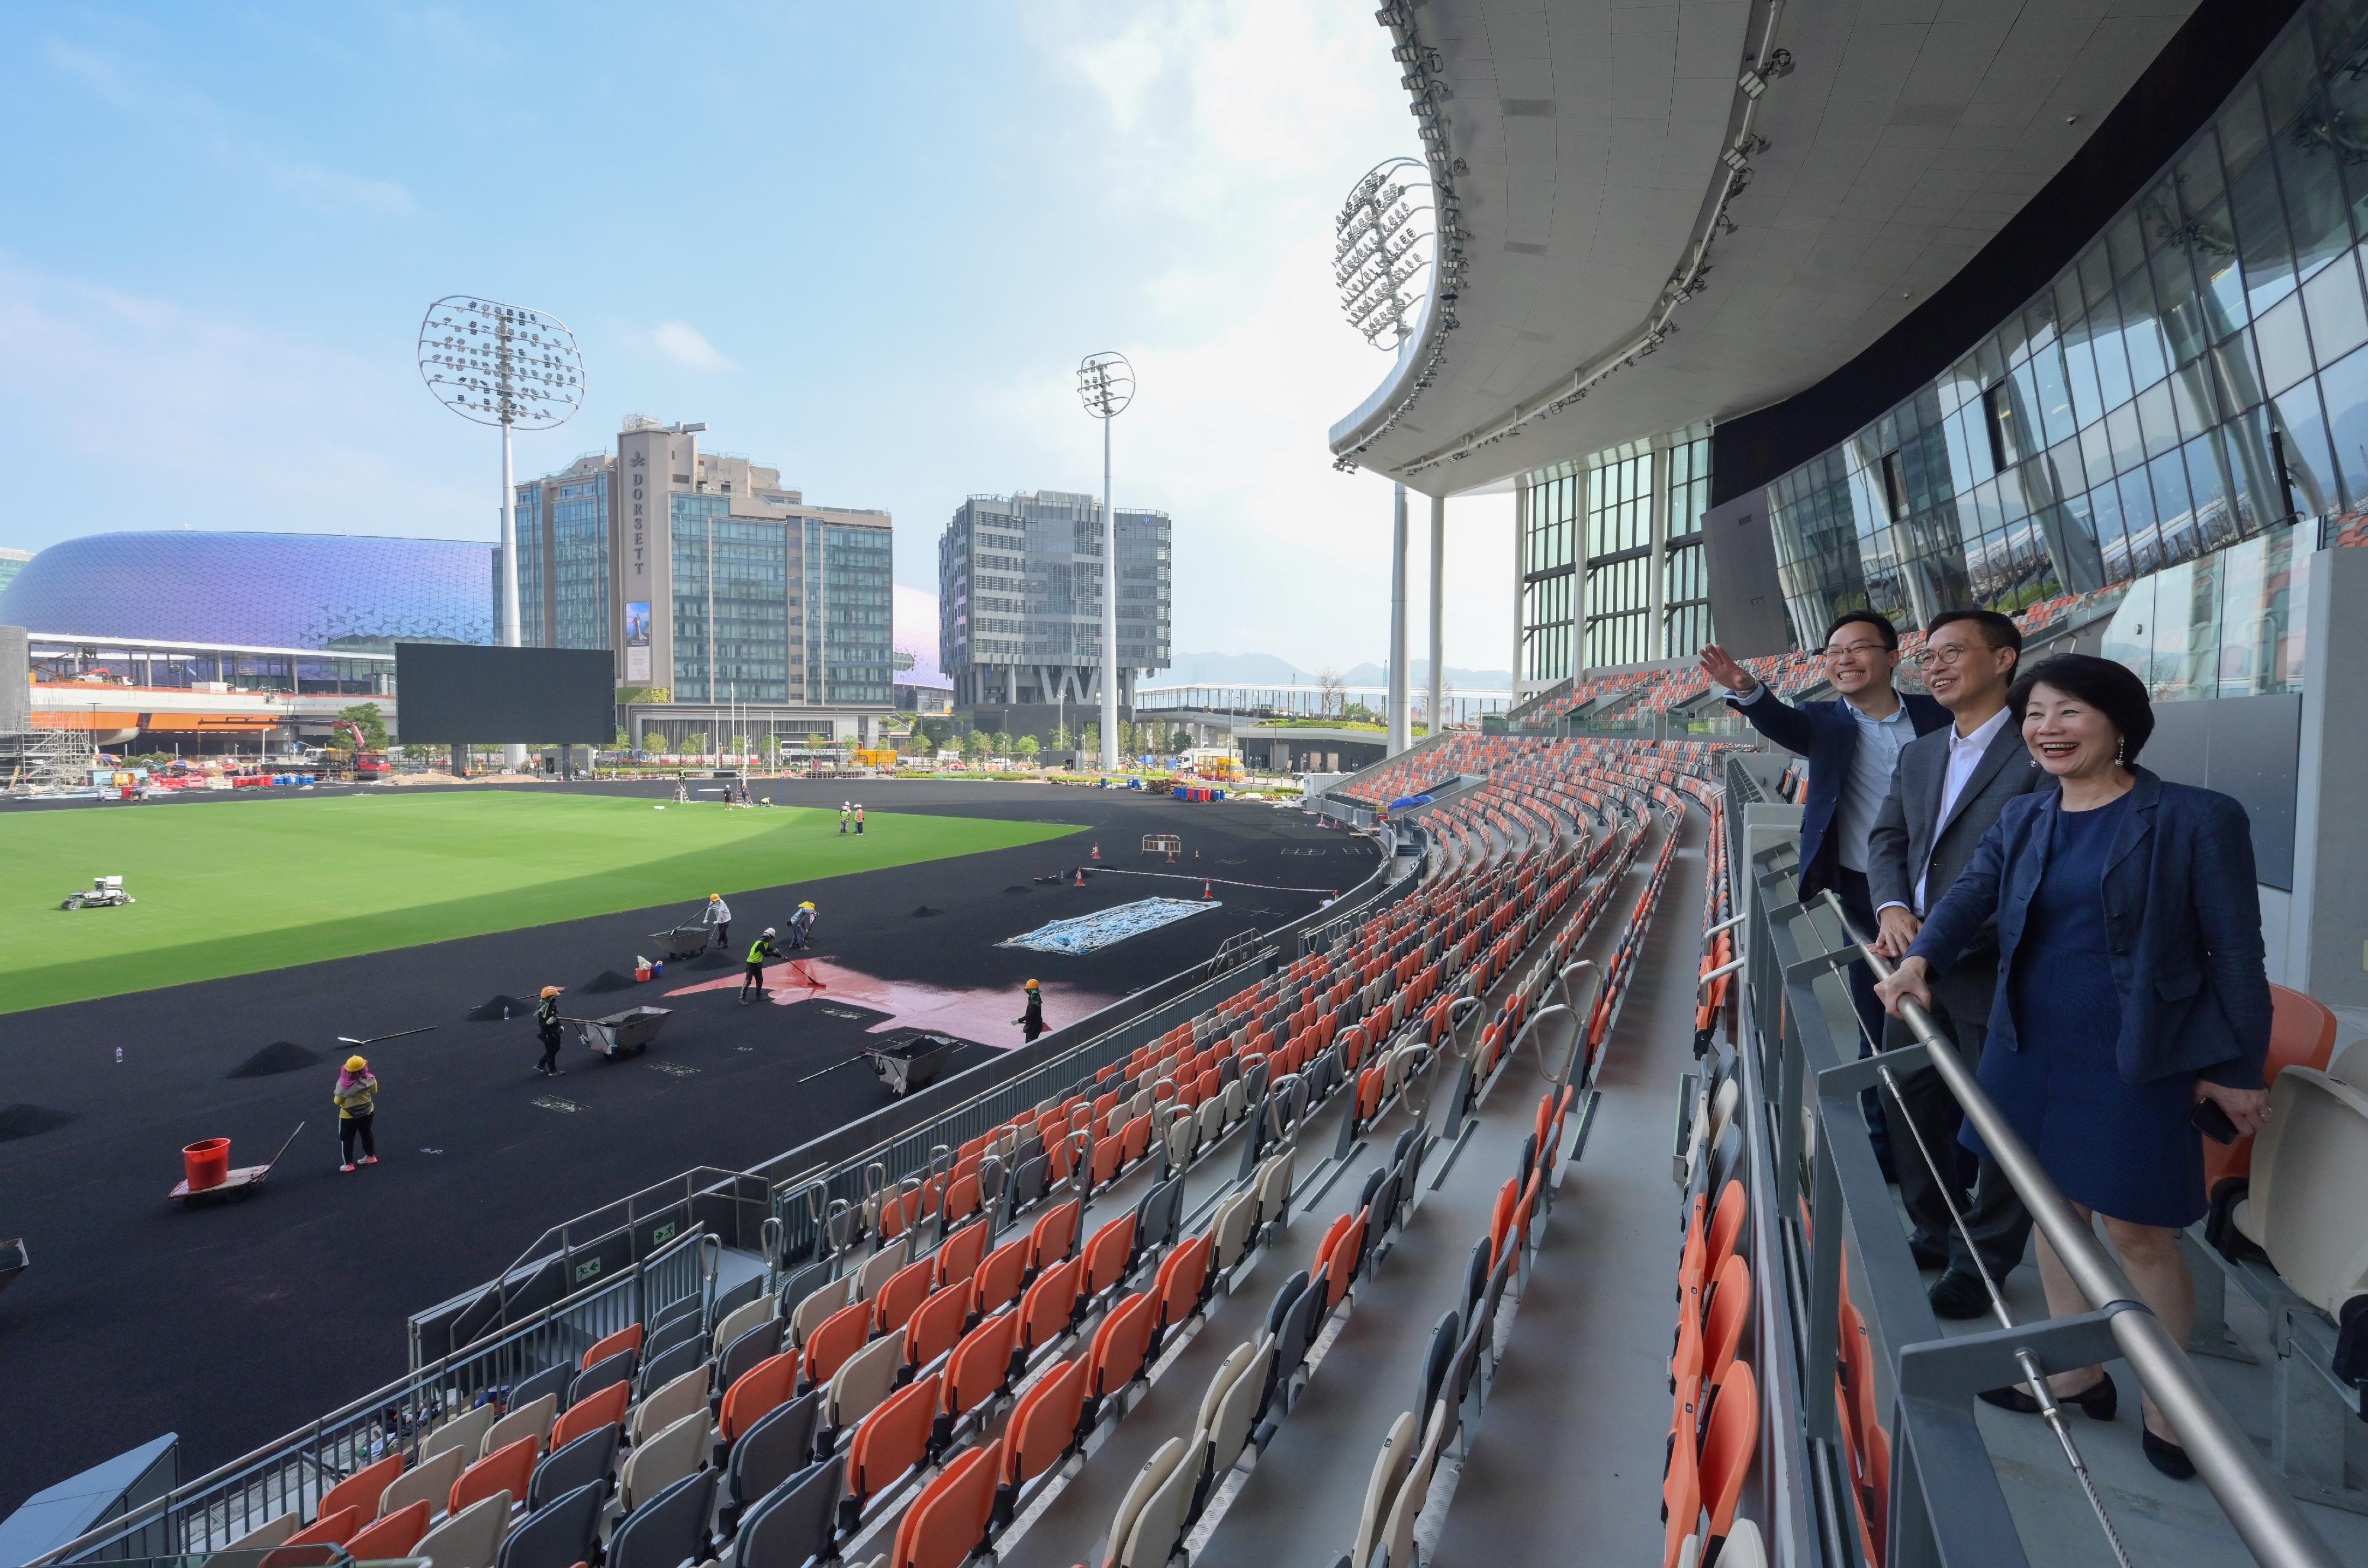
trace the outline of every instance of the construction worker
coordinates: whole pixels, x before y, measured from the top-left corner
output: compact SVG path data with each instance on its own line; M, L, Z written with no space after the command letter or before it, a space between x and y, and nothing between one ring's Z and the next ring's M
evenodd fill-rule
M864 832L864 810L860 803L856 803L853 808L855 830L856 835L861 835Z
M342 1172L350 1173L359 1165L377 1164L372 1129L378 1082L361 1055L349 1056L338 1076L332 1101L337 1106ZM357 1163L355 1150L358 1141L363 1155Z
M746 956L743 986L738 998L740 1006L748 1006L752 990L759 999L768 994L763 983L763 969L766 960L780 957L780 953L774 944L775 929L768 926L749 949Z
M556 1062L562 1041L558 1006L562 987L547 985L541 989L534 1015L543 1052L536 1070L546 1076L563 1075L563 1070L557 1067Z
M801 903L790 918L790 950L801 950L810 946L812 933L818 913L815 905L811 900Z
M719 893L711 893L709 902L701 915L701 923L713 929L712 946L728 950L730 946L729 926L733 917L731 909Z
M1041 988L1038 980L1031 978L1025 983L1026 1006L1022 1017L1013 1021L1022 1028L1025 1042L1031 1043L1046 1031L1047 1027L1043 1016Z
M843 801L839 818L838 833L844 836L848 831L850 817L853 809L851 802Z

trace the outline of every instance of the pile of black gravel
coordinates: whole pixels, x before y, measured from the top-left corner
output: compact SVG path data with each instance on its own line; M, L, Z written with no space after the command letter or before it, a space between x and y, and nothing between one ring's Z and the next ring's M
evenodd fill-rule
M579 992L590 994L603 994L630 989L637 983L632 977L613 970L604 970L597 977L576 988Z
M468 1021L497 1021L531 1013L533 1005L531 1001L496 993L466 1015Z
M257 1078L302 1070L321 1064L326 1059L324 1054L287 1040L277 1040L257 1051L224 1075L232 1079Z
M923 904L916 908L912 913L912 917L918 918L935 917L943 915L944 911Z
M0 1142L29 1138L61 1128L78 1119L75 1113L19 1102L0 1108Z

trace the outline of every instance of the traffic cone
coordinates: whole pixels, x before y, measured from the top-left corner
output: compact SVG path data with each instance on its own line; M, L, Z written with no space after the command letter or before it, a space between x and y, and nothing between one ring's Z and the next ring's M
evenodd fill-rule
M1175 851L1171 848L1167 855L1167 863L1176 863L1177 859Z
M1093 845L1090 859L1098 862L1101 858L1099 854L1098 840Z
M1213 898L1211 881L1204 879L1203 901L1210 901Z
M1074 885L1078 888L1083 888L1086 884L1082 868L1077 868Z

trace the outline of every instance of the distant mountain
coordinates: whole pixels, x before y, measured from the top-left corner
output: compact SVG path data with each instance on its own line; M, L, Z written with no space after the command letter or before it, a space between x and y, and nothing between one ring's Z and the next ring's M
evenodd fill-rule
M1317 671L1267 653L1185 653L1175 655L1171 668L1151 678L1157 685L1315 685ZM1448 665L1445 672L1449 685L1459 690L1505 690L1510 687L1510 674L1502 670L1472 670ZM1377 663L1361 663L1341 672L1344 685L1379 687L1386 684L1385 669ZM1412 680L1417 689L1428 681L1428 660L1417 659L1411 662Z

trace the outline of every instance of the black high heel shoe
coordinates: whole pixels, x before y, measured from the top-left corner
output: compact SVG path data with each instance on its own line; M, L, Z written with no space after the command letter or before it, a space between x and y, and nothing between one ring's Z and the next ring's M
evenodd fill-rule
M2142 1448L2147 1460L2159 1471L2171 1479L2183 1481L2196 1476L2196 1468L2183 1447L2158 1437L2149 1429L2142 1429Z
M2094 1421L2108 1422L2114 1420L2117 1411L2117 1389L2110 1374L2105 1374L2095 1383L2075 1394L2057 1393L2057 1404L2077 1406ZM2042 1410L2038 1401L2020 1384L1979 1392L1978 1398L1998 1407L2021 1414L2036 1415Z

